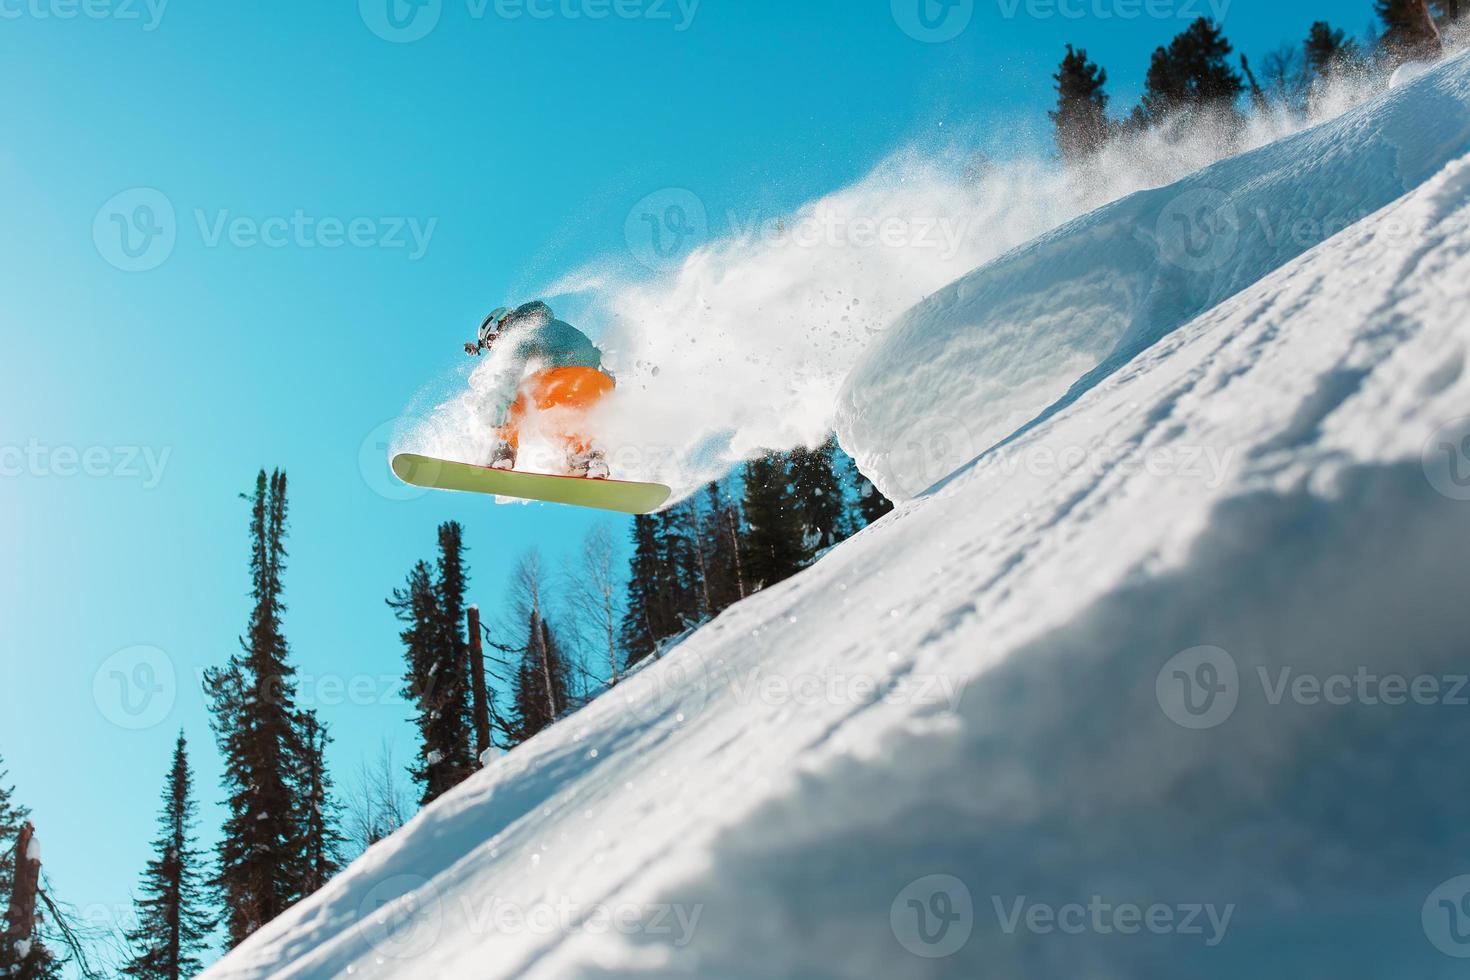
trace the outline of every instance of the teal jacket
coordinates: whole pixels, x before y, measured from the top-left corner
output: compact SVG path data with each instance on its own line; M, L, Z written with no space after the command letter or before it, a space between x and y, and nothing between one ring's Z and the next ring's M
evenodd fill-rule
M497 355L510 359L505 362L507 370L524 376L528 373L555 367L585 367L602 370L602 353L587 336L571 325L554 317L551 309L544 302L534 301L518 308L508 316L494 345Z
M565 367L585 367L604 371L601 352L586 335L568 323L555 318L545 302L535 301L517 308L507 317L490 351L488 369L476 387L488 424L499 426L504 423L521 382L529 375L545 369Z

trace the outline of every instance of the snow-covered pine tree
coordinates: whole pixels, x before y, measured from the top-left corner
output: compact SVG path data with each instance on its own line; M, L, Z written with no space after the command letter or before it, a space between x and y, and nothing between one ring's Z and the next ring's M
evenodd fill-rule
M297 717L298 737L302 755L298 768L299 776L298 801L301 811L298 816L302 840L300 876L302 897L311 894L327 883L342 868L342 847L347 841L341 830L341 807L333 793L333 782L326 764L325 750L332 740L325 725L318 720L313 711L301 711Z
M1064 163L1073 166L1091 157L1106 143L1111 131L1106 112L1109 98L1105 91L1107 72L1089 60L1086 50L1076 50L1069 44L1058 71L1053 77L1058 97L1057 109L1049 113L1055 128L1055 139L1058 151Z
M253 604L241 650L223 667L206 672L205 682L213 716L212 723L223 762L228 814L217 850L217 875L214 881L226 910L225 926L229 945L235 946L302 896L302 884L298 876L301 833L297 822L301 809L293 766L301 757L296 720L294 670L288 662L288 646L282 631L284 544L287 528L287 479L283 471L260 471L251 500L251 596Z
M135 900L137 923L127 934L127 942L133 956L120 972L138 980L178 980L196 975L202 969L201 955L217 922L208 912L204 856L196 847L195 829L197 806L192 795L192 780L185 737L180 731L162 797L163 805L158 822L160 835L153 843L155 855L148 863L140 884L141 897Z
M29 811L14 800L14 787L7 786L8 774L4 767L3 759L0 759L0 916L9 906L10 890L14 874L14 848L21 829L29 817Z

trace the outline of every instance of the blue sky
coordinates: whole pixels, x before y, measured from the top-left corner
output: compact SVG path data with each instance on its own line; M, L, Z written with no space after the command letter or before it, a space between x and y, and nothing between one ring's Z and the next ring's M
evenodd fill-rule
M85 908L125 904L145 860L173 735L182 726L193 750L206 841L213 841L219 769L196 676L232 653L246 617L246 504L238 499L261 465L290 472L292 515L287 632L315 705L337 738L331 758L340 782L388 736L406 759L414 745L396 693L401 665L397 626L383 600L417 558L431 556L437 523L456 518L467 525L474 599L489 608L519 552L538 543L554 563L601 516L547 507L496 507L483 500L434 493L404 500L377 462L382 430L429 385L450 386L480 316L600 257L629 260L628 212L643 197L668 187L692 189L716 215L735 208L788 208L856 179L893 148L948 126L1005 153L1037 152L1055 63L1069 40L1109 67L1119 110L1135 100L1149 51L1213 6L1203 0L963 0L921 22L911 0L426 0L389 21L387 0L221 4L186 0L3 0L0 4L0 164L3 372L0 409L0 753L46 844L47 870L60 897ZM1370 3L1233 1L1222 8L1228 34L1257 56L1327 15L1358 31L1371 19Z

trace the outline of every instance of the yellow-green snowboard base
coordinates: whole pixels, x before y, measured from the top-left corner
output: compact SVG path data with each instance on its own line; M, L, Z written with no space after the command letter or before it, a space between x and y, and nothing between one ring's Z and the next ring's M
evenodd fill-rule
M391 460L392 471L404 482L420 487L495 495L601 509L631 514L648 514L663 505L671 494L670 488L659 484L612 480L594 480L582 478L525 473L438 459L415 454L399 454Z

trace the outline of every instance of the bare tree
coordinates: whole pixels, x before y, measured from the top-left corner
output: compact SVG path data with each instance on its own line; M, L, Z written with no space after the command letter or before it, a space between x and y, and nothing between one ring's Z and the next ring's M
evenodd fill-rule
M1305 111L1311 90L1313 76L1302 47L1294 43L1287 43L1263 57L1261 68L1261 80L1265 98L1271 103L1294 112Z
M607 686L615 686L620 680L617 634L623 613L622 593L616 567L616 549L611 532L606 524L599 524L590 530L584 539L581 552L576 558L567 560L564 572L567 601L575 620L574 626L579 636L589 647L601 649L605 653L608 667Z
M539 550L532 548L523 555L514 572L512 586L512 605L520 622L530 625L529 649L535 659L550 716L555 719L566 707L557 696L557 685L553 676L550 652L546 646L544 624L546 618L545 601L545 575Z
M354 787L346 796L347 830L350 840L360 853L401 828L413 814L411 796L403 778L405 771L395 760L391 743L384 738L377 757L371 761L365 758L360 762Z

